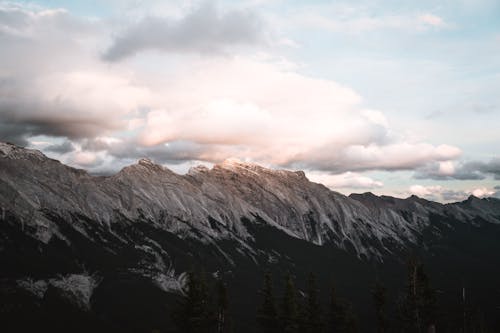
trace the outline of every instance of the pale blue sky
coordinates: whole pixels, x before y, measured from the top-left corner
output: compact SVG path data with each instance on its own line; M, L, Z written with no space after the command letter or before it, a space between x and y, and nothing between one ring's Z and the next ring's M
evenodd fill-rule
M213 164L230 156L275 167L305 169L310 178L345 193L370 191L401 196L415 194L442 201L458 200L472 193L482 196L499 195L500 159L500 2L487 0L437 1L293 1L252 0L242 1L77 1L0 1L0 48L6 55L0 62L0 109L2 138L35 147L64 162L96 172L112 172L142 156L148 156L180 172L197 163Z

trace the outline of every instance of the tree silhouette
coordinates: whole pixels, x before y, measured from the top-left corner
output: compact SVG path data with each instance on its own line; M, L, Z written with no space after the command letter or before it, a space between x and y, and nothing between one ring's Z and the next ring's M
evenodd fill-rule
M290 274L288 274L285 280L285 288L281 306L280 319L282 330L285 333L294 333L299 332L299 317L297 301L296 296L296 290L292 278Z
M350 303L343 302L337 298L336 292L334 287L332 286L330 294L330 305L327 332L336 333L353 333L357 332L357 321L353 311Z
M227 332L227 328L228 324L227 318L228 300L227 289L225 285L221 279L218 279L216 284L217 304L217 332L220 333Z
M425 333L435 331L436 317L437 312L435 291L430 287L430 283L421 263L412 257L408 263L407 285L404 297L400 300L398 305L399 311L400 330L404 332L413 333Z
M207 284L203 274L199 274L191 270L187 275L187 282L183 291L184 295L177 305L177 309L173 313L173 320L180 332L191 333L195 333L214 332L216 322L209 299Z
M374 303L376 317L377 323L377 333L383 333L387 332L387 323L386 306L387 302L386 295L386 289L377 281L372 291L372 295Z
M311 272L308 279L308 285L306 298L305 311L304 310L305 321L304 326L305 332L312 333L317 333L322 332L321 308L318 297L318 290L316 280L316 276Z
M277 332L279 327L278 322L276 304L275 299L273 294L272 279L271 275L269 272L265 274L264 281L264 285L260 292L263 298L262 305L258 308L257 315L257 320L261 328L263 333L273 333Z

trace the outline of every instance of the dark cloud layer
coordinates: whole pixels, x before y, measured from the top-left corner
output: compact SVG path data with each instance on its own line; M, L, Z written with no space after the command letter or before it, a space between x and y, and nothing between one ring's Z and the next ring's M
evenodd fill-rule
M107 143L97 139L95 140L84 140L82 146L83 149L87 151L99 152L104 151L111 156L120 160L130 160L134 161L143 158L152 158L156 163L169 164L178 164L192 160L206 160L207 149L212 149L206 145L183 141L177 141L166 144L162 144L151 146L143 146L132 140L112 143Z
M44 109L34 106L29 115L18 108L19 104L9 108L7 113L0 103L0 140L15 143L24 146L28 144L27 138L38 135L44 135L58 137L65 137L73 139L81 139L87 137L92 137L111 130L119 128L117 123L97 118L81 116L65 117L58 115L51 116L43 113L36 114L36 112ZM51 112L57 112L59 106L54 105ZM61 109L59 114L63 114L65 110Z
M69 141L64 141L63 143L59 144L53 144L43 149L46 151L53 152L61 154L63 154L74 151L75 150L75 146Z
M154 17L146 17L117 36L110 48L104 53L103 58L108 61L118 61L145 50L159 50L169 52L208 53L215 53L223 51L229 46L251 44L255 44L263 41L262 23L258 16L248 10L233 10L220 14L213 4L206 2L205 4L190 13L180 20L173 20L168 18Z
M73 16L63 9L35 10L14 4L0 5L0 139L24 146L29 145L28 137L43 135L57 137L65 137L76 140L87 137L92 137L118 128L121 124L110 112L103 112L106 105L92 106L88 101L95 95L89 87L99 86L99 82L84 82L83 78L88 74L78 67L83 58L83 49L80 40L88 40L96 34L96 27L101 24L95 20L93 22ZM75 89L75 82L81 85Z
M500 158L494 158L487 162L477 161L471 161L460 164L455 169L453 173L449 174L442 174L439 170L439 164L432 164L424 168L420 169L415 173L414 178L419 179L446 180L481 180L491 176L495 179L500 180Z

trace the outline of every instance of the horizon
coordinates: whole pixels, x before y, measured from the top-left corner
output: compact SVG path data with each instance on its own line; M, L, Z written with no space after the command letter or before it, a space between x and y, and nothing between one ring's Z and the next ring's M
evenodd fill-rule
M113 173L145 156L179 174L198 164L210 166L232 158L274 169L303 170L309 179L346 195L365 192L402 198L412 196L445 203L463 201L470 196L500 198L500 130L500 97L496 89L500 84L500 21L494 16L500 9L500 4L489 0L391 3L363 1L315 2L250 1L99 1L32 1L0 1L0 140L41 151L47 156L94 174Z

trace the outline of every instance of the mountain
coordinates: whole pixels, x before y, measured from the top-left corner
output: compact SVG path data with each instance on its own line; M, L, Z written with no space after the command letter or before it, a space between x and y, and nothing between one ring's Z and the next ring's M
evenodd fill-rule
M308 180L302 171L271 170L257 165L230 159L209 169L201 166L190 169L186 175L180 175L147 159L143 159L111 176L92 176L85 171L69 167L36 151L0 142L0 294L4 300L0 313L0 319L18 331L29 330L34 320L51 330L66 329L148 332L158 327L168 331L170 325L168 311L182 292L186 271L200 266L211 276L222 276L231 286L236 328L249 332L255 324L255 309L259 300L256 290L261 286L263 272L270 269L277 278L290 271L300 282L311 270L317 274L319 282L326 286L334 279L342 296L351 299L361 318L372 318L370 303L370 287L377 280L387 281L392 296L396 297L396 286L404 288L405 262L409 255L418 255L428 268L434 281L443 294L443 304L455 304L462 287L466 285L474 300L491 319L499 316L498 300L490 293L500 275L500 200L493 198L480 199L472 196L463 202L444 204L428 201L415 196L401 199L367 193L345 196ZM362 331L373 329L366 323ZM18 318L31 318L29 323Z

